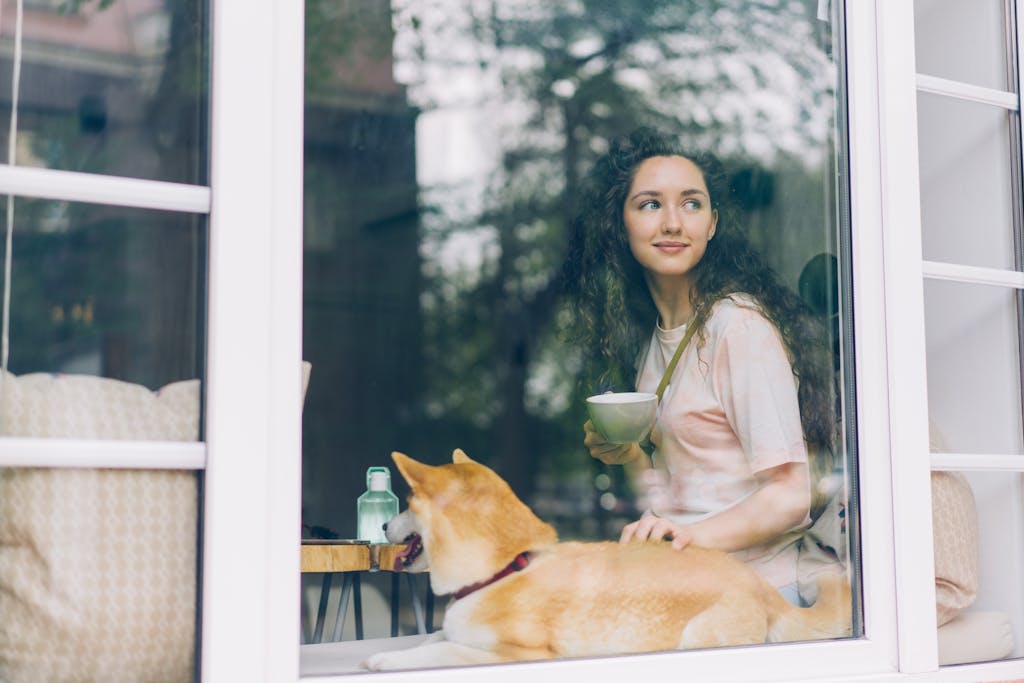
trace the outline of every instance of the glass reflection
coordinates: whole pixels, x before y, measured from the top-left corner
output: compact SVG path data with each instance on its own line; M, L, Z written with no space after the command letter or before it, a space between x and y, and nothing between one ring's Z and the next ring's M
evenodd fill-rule
M37 0L25 2L16 163L23 165L197 184L206 183L208 52L205 18L209 8L205 0ZM0 31L0 150L6 163L11 108L15 21L15 2L4 1Z
M206 218L201 216L60 202L17 200L14 215L9 371L17 375L34 372L89 374L119 379L156 389L170 382L201 377L204 306Z
M1010 288L966 284L926 279L924 288L925 300L928 385L928 406L932 424L943 436L947 450L957 453L1024 454L1021 391L1019 294Z
M611 538L640 513L637 492L623 468L597 464L582 447L583 398L595 388L577 385L581 359L560 335L568 312L558 276L583 174L613 138L644 124L681 133L693 147L711 149L723 160L750 239L786 284L798 292L826 325L837 374L844 371L840 330L845 292L837 177L842 178L837 112L838 32L835 16L818 16L820 2L801 1L772 6L746 0L609 2L406 0L343 3L307 0L304 355L315 367L304 414L303 517L308 533L355 534L355 500L365 487L361 474L396 449L437 464L457 446L494 468L564 538Z
M1006 45L1015 19L1012 4L1002 0L976 0L970 3L963 3L956 0L915 0L914 5L916 67L917 73L944 78L998 90L1016 91L1014 72L1008 63L1009 54Z
M1015 174L1012 167L1014 140L1018 126L1015 114L1000 108L922 93L918 95L919 146L921 195L922 251L924 259L966 265L1013 270L1018 269L1014 239L1014 191ZM963 231L966 224L971 226L972 239L964 239Z

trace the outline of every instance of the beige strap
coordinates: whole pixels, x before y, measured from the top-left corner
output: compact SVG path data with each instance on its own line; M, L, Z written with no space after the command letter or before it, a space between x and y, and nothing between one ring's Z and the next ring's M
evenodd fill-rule
M656 390L656 394L660 403L662 396L668 385L682 354L696 330L697 326L692 319L686 331L666 369Z

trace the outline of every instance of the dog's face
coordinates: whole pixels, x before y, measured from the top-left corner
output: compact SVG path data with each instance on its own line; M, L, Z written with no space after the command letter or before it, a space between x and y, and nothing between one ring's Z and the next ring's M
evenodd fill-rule
M434 534L429 525L433 517L443 515L434 512L437 498L452 498L440 490L445 486L444 482L452 483L450 479L434 475L435 469L396 452L393 457L401 475L411 487L407 508L387 523L386 535L390 543L406 545L405 549L396 556L393 570L414 573L428 571L430 567L430 548ZM454 463L472 462L460 449L453 453Z
M527 550L536 550L558 541L554 529L537 518L515 495L507 484L494 472L456 449L450 464L435 466L424 464L399 453L391 454L396 466L411 489L407 510L389 523L387 533L390 541L408 544L396 560L396 568L412 571L422 571L429 566L432 586L437 594L447 594L493 575L518 554Z

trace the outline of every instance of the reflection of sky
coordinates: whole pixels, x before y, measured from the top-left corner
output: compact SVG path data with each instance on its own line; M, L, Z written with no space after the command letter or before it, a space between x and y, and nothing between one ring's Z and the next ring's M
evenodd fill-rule
M417 151L417 178L423 185L453 184L472 180L495 172L499 153L493 134L479 108L467 106L429 110L419 116L416 129Z
M770 165L778 154L801 160L810 168L819 165L825 157L832 127L834 68L815 40L814 2L792 2L768 11L761 3L722 0L715 10L688 18L688 32L665 35L659 43L649 39L628 47L614 76L619 83L629 86L655 110L679 119L681 124L716 130L714 138L698 142L714 145L720 156L747 157ZM499 137L522 117L525 102L511 103L499 70L526 72L540 64L540 54L518 47L499 50L486 29L495 5L481 0L395 0L395 79L407 86L411 103L425 111L418 133L419 178L422 184L459 182L493 169L500 154ZM501 4L499 10L505 14L574 13L573 4L521 1ZM566 49L574 57L598 51L604 39L597 35L582 36ZM562 97L571 97L577 86L570 80L563 80L552 89ZM593 60L587 71L603 67L601 60Z
M744 0L721 0L710 10L687 18L687 30L629 45L613 78L639 94L652 109L694 128L693 144L714 148L721 157L750 158L770 167L780 154L815 168L827 158L833 123L835 69L815 40L815 2L790 2L767 10L763 4ZM503 140L519 140L525 135L551 137L542 141L557 151L563 132L553 129L541 133L526 124L536 107L502 86L502 71L522 74L541 65L539 53L516 46L499 50L488 27L495 10L505 18L580 13L577 4L516 0L495 5L488 0L393 0L394 78L406 86L410 102L422 110L417 125L417 176L425 203L439 210L427 238L441 240L487 208L488 189L501 185ZM449 266L461 269L474 259L460 252L474 248L474 241L460 236L458 244L431 250ZM603 45L604 38L596 33L578 36L566 51L575 57L592 54ZM578 87L574 79L562 79L551 88L559 97L572 97ZM579 73L582 79L606 65L598 58ZM478 251L491 239L480 237Z
M475 219L485 208L486 179L498 171L499 154L493 134L478 108L465 106L444 108L425 112L417 119L416 132L417 179L421 187L421 201L434 209L424 215L421 254L428 275L439 275L439 271L452 275L457 273L465 283L475 285L486 260L497 257L497 237L495 229L474 225Z

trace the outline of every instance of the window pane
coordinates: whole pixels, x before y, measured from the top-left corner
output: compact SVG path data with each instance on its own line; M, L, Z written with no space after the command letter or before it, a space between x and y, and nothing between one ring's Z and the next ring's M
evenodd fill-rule
M1016 91L1016 86L1011 81L1007 67L1007 13L1005 0L974 0L967 2L956 0L915 0L915 42L918 73L940 77L999 90Z
M488 4L416 0L339 3L307 0L304 356L314 366L304 413L303 516L307 537L356 535L356 501L366 488L366 468L387 465L400 500L408 490L388 455L397 450L434 465L449 459L456 447L491 467L564 539L611 540L651 504L652 479L669 472L664 460L648 471L599 463L582 443L587 396L600 391L599 383L579 381L596 359L567 339L578 302L565 293L563 277L574 216L583 199L587 172L616 139L645 124L674 133L691 149L714 152L724 163L722 200L735 205L735 225L772 268L790 299L802 298L818 336L793 350L815 357L821 425L842 431L837 390L852 396L839 330L849 331L844 212L843 112L838 109L840 36L815 1L768 7L763 2L589 2L582 5L536 1ZM828 518L840 533L839 508L856 505L843 492L856 444L850 439L847 452L840 446L827 483L839 487ZM387 614L366 626L368 638L389 635ZM320 576L308 577L307 606L315 612ZM653 313L637 328L649 342L658 318ZM387 595L387 572L364 579ZM792 385L792 370L786 361L781 383ZM686 478L681 465L673 462L671 475ZM411 611L401 632L416 629ZM793 430L801 444L799 414Z
M1012 163L1015 157L1010 135L1016 127L1016 117L1004 109L927 94L919 94L918 111L923 255L924 259L974 266L1008 269L1016 269L1013 208L1014 203Z
M23 165L198 184L206 183L208 52L206 30L207 0L118 0L111 2L68 0L61 2L27 2L24 12L23 47L19 100L16 163ZM8 139L11 110L11 86L15 17L13 6L4 15L0 39L3 46L0 69L0 157L8 163Z
M996 659L1004 653L1016 658L1024 655L1023 645L1009 634L1021 632L1024 609L1024 588L1019 580L1024 566L1024 545L1020 531L1024 506L1021 474L1011 472L968 472L963 474L970 485L977 511L977 537L971 534L970 525L958 525L957 501L948 497L935 501L940 505L946 503L944 513L937 508L937 519L945 523L947 532L963 534L960 540L951 541L957 545L977 540L978 552L977 599L965 609L964 617L973 620L970 640L984 647L989 659ZM951 573L947 577L955 580L949 586L970 587L969 578L961 574ZM951 571L957 548L946 546L945 566ZM963 652L962 641L956 650Z
M9 401L14 387L41 400L76 400L101 395L144 403L159 414L184 410L188 422L167 427L173 431L148 437L153 440L197 439L204 316L206 219L202 216L61 202L16 199L14 218L9 371L20 378L4 390ZM89 413L83 405L76 436L102 438L104 412ZM23 431L36 428L7 425L25 435L46 436ZM58 373L90 376L71 378L31 373ZM100 377L123 382L100 381Z
M946 450L957 453L1024 454L1022 440L1020 352L1018 295L1013 289L937 281L925 281L925 291L929 412L933 425L944 438Z

